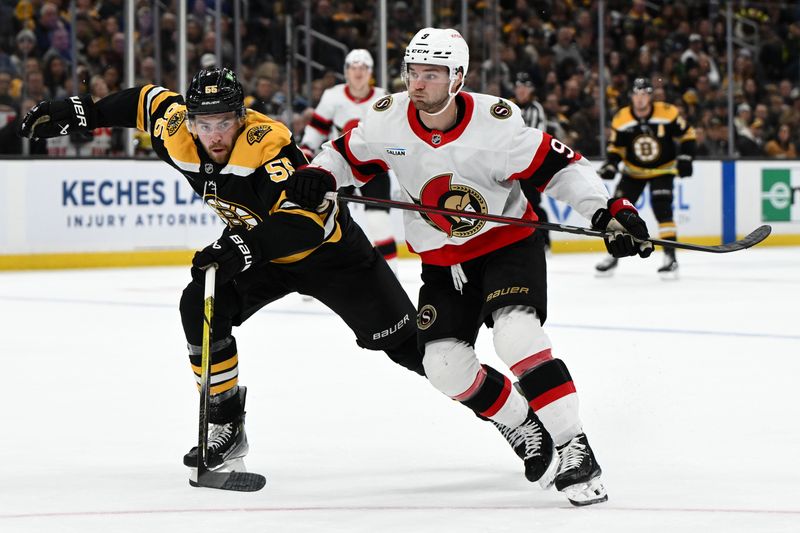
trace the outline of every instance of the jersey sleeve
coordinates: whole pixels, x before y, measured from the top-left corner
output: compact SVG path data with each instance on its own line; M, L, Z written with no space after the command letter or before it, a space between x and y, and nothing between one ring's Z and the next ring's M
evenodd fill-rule
M310 120L309 124L305 127L302 141L302 145L307 147L316 153L320 147L329 137L333 126L334 104L334 99L330 90L326 90L323 94L318 105L315 109Z
M320 153L313 159L312 164L328 169L334 175L338 187L354 185L359 187L371 180L374 176L388 172L389 168L385 161L374 156L365 137L365 126L363 122L355 128L334 140L324 144Z
M674 138L679 142L679 151L681 155L687 155L693 158L696 152L696 135L694 129L679 113L673 122Z
M570 205L589 220L598 209L606 206L608 193L592 166L582 155L549 134L529 127L520 128L511 145L508 158L506 179L510 181L518 180L524 192L534 188Z
M166 109L174 103L183 104L183 97L163 87L152 85L126 89L110 95L95 103L98 115L98 127L125 127L134 128L147 133L152 133L152 128L157 118L163 116Z

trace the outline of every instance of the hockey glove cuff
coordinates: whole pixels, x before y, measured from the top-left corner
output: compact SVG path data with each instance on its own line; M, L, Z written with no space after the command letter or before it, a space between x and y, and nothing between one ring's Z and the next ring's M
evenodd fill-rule
M84 132L93 130L97 123L95 106L90 95L81 96L73 96L65 100L49 101L42 101L30 110L20 124L18 132L19 136L35 139L49 138L67 135L78 132Z
M680 155L677 159L677 170L679 177L683 178L687 177L691 177L693 173L693 164L691 156L687 155Z
M236 233L226 233L216 241L195 254L192 263L192 278L201 282L204 278L204 272L211 264L216 264L218 268L216 278L218 286L228 282L240 273L246 271L260 260L260 248L254 238L248 238L247 233Z
M653 251L653 244L647 240L649 235L645 222L639 217L638 212L628 199L622 198L613 198L608 200L607 208L598 209L592 218L592 227L607 232L604 240L608 253L617 258L629 256L638 254L642 258L648 257Z
M617 165L610 163L605 163L601 168L599 172L600 177L605 180L613 180L616 175L617 171Z
M306 209L316 209L323 201L326 193L332 191L336 191L336 181L333 175L327 170L321 167L305 165L296 169L294 173L286 180L286 194L288 199L298 205Z

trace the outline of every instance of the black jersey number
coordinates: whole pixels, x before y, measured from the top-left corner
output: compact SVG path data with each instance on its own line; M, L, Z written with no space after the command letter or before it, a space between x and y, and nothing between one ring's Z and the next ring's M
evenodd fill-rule
M286 180L290 174L294 172L294 168L287 156L282 158L274 160L267 163L265 167L270 177L273 182L281 182Z

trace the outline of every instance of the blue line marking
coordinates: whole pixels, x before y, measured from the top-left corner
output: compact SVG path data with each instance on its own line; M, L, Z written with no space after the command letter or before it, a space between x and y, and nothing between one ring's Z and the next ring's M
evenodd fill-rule
M723 160L722 166L722 243L728 243L736 240L736 162L733 160Z

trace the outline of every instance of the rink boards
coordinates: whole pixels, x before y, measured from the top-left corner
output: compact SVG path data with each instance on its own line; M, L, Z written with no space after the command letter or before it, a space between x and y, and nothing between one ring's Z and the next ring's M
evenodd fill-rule
M213 240L222 230L222 223L206 208L177 171L159 161L114 159L70 159L24 160L4 160L0 171L0 270L14 269L186 264L194 251ZM735 239L764 223L773 225L773 235L764 243L775 245L800 245L800 161L699 161L694 163L694 177L675 181L674 212L681 239L702 244L714 244ZM603 249L599 240L555 232L552 236L554 252L582 252ZM542 202L552 222L586 227L589 223L568 206L545 196ZM651 213L649 191L637 203L655 237L658 224ZM398 242L403 242L402 213L392 212ZM360 219L361 209L352 207L356 220ZM409 253L401 245L401 257Z

